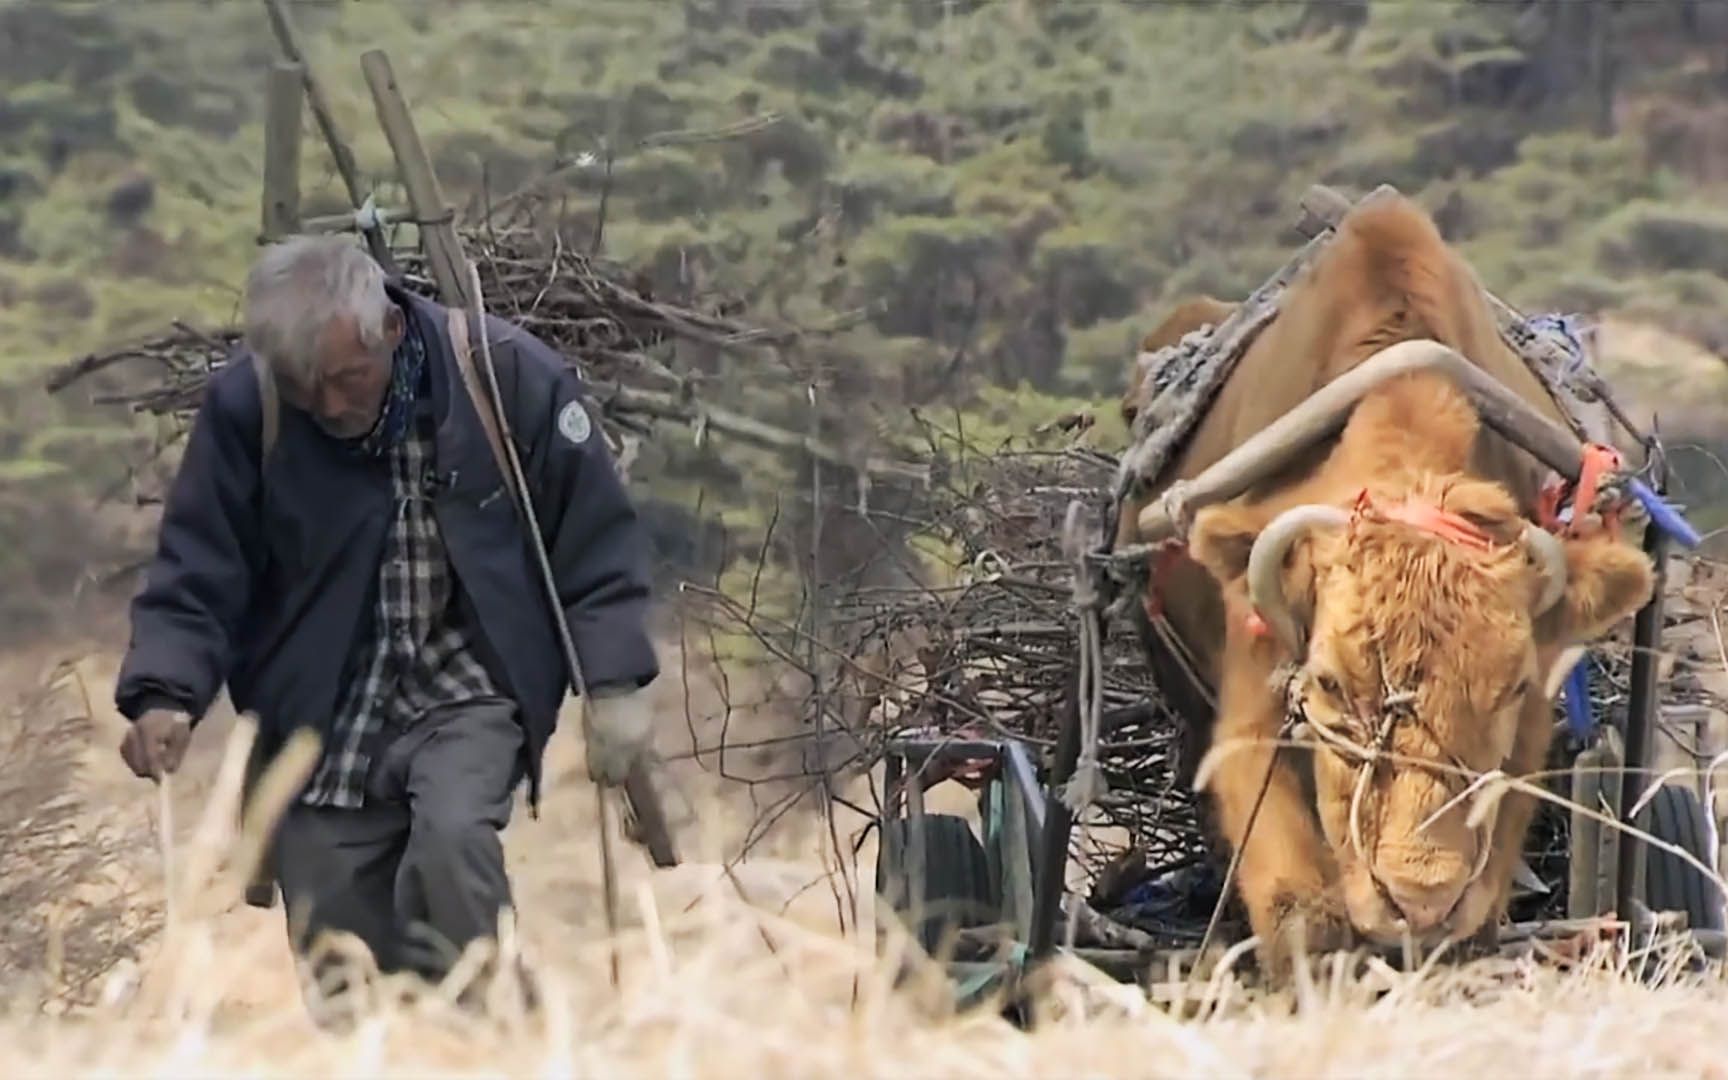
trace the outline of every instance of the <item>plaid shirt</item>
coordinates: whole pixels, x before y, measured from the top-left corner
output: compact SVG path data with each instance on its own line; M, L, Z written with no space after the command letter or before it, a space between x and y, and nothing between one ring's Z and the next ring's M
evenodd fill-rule
M395 497L395 513L386 537L379 573L373 630L354 679L343 692L329 744L301 800L308 805L350 808L362 806L373 744L381 732L402 730L418 721L428 709L497 693L489 676L472 651L469 632L463 621L448 557L426 493L433 475L435 424L430 394L419 394L412 422L398 445L387 453Z

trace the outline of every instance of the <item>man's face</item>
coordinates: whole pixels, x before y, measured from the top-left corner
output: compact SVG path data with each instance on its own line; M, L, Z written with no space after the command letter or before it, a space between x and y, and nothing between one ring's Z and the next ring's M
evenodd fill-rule
M379 348L368 350L361 340L355 321L345 315L328 321L316 347L313 385L305 386L283 379L280 389L285 402L308 413L323 431L336 438L350 439L365 434L376 421L388 389L394 349L403 336L402 314L393 307L387 316L385 341Z

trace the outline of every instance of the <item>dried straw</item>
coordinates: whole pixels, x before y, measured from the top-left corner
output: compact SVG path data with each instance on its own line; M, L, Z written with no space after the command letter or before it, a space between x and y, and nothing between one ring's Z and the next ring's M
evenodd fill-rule
M614 942L594 933L592 916L576 924L544 911L503 936L503 951L518 950L533 971L543 1004L536 1012L503 988L472 1009L458 1006L453 986L429 987L409 979L383 980L370 1010L347 1032L311 1029L289 985L280 996L237 1008L246 984L287 948L274 918L237 937L222 903L238 900L239 874L182 886L213 901L189 906L175 943L151 960L141 989L119 988L107 1003L62 1020L0 1018L1 1060L13 1075L123 1072L129 1075L551 1075L806 1076L810 1075L1103 1076L1279 1075L1344 1076L1480 1071L1518 1060L1535 1075L1713 1074L1723 1053L1714 1035L1728 1020L1719 974L1688 971L1680 944L1662 939L1633 954L1586 948L1562 968L1533 954L1406 974L1361 958L1315 957L1289 990L1273 995L1254 989L1221 964L1204 983L1162 986L1152 1000L1068 956L1059 960L1038 991L1036 1031L1017 1029L995 1014L995 1003L957 1013L945 978L919 964L897 984L895 957L913 955L890 926L886 959L873 953L868 935L843 939L829 926L745 901L714 881L690 909L670 902L669 877L643 871L633 887L639 918ZM219 839L234 817L228 800L212 799L196 834ZM625 960L623 991L612 991L605 956L615 943ZM560 812L584 805L580 791L562 791Z

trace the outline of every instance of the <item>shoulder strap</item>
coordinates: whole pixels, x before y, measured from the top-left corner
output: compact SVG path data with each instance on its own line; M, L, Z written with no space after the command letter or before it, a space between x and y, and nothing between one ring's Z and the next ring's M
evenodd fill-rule
M266 360L256 352L251 352L250 356L259 387L261 410L261 446L260 463L267 459L276 441L279 421L279 403L274 376Z
M504 451L500 430L490 397L481 385L474 358L465 312L459 307L452 306L448 309L448 328L461 380L478 415L496 464L502 476L504 485L514 500L519 502L520 496L516 489L514 476Z

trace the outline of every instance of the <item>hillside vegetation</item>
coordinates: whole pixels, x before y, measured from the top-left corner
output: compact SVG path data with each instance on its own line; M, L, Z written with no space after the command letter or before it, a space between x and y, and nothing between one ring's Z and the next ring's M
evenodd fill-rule
M643 268L660 296L728 293L756 318L815 331L798 351L712 364L710 385L756 414L803 429L807 383L820 383L826 429L855 442L907 428L910 403L958 409L973 438L1023 434L1065 410L1100 405L1096 443L1120 442L1110 402L1137 338L1171 299L1195 292L1241 296L1290 253L1294 200L1314 180L1359 193L1386 181L1421 199L1494 289L1518 305L1659 323L1716 353L1728 347L1728 216L1716 208L1728 179L1728 20L1711 4L1357 2L1160 4L955 0L863 3L834 0L554 0L532 5L425 1L292 7L380 204L403 203L357 67L362 50L387 48L447 189L469 218L524 188L569 239ZM0 572L63 586L75 563L42 528L42 505L107 489L124 476L120 456L151 437L113 412L45 399L36 385L43 365L183 317L202 325L230 320L257 229L263 71L276 52L260 4L182 0L107 6L19 0L0 5L0 357L15 388L1 397ZM644 458L641 483L662 499L723 509L730 523L759 534L774 493L797 475L787 463L755 464L675 436ZM344 209L343 193L309 122L303 183L307 215Z

